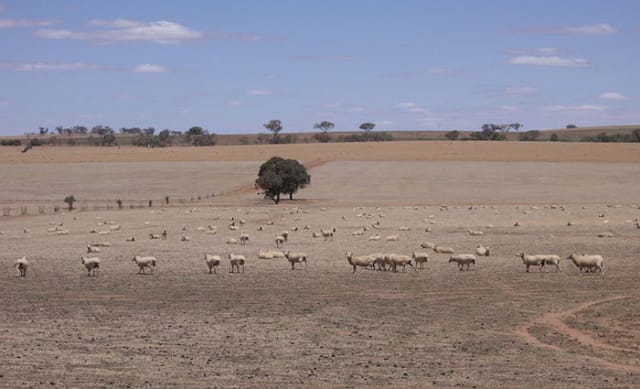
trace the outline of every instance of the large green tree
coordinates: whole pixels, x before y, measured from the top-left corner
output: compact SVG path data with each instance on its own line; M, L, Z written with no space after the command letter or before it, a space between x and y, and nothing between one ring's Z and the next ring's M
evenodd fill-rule
M281 194L289 194L289 199L293 199L293 194L310 184L311 177L307 172L305 167L299 161L291 159L286 159L276 156L263 163L260 167L256 181L256 186L264 191L266 197L270 198L277 204L279 203Z

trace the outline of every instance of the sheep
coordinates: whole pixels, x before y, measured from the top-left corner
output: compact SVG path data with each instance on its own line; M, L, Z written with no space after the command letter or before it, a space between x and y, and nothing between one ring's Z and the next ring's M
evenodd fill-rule
M305 270L307 267L307 255L306 253L298 252L293 253L287 250L284 254L287 260L290 262L291 266L291 270L295 270L295 263L300 263L304 262L305 264Z
M230 252L229 257L231 268L231 273L234 273L234 269L237 270L237 273L240 273L240 266L242 266L242 273L244 273L244 267L246 259L243 255L239 255L231 253Z
M419 245L423 248L433 249L437 246L434 243L430 242L424 242Z
M322 229L320 231L325 241L326 240L333 240L334 236L335 231L336 233L336 228L334 227L328 230Z
M390 236L386 236L385 239L387 241L399 241L399 239L400 239L398 235L388 235Z
M399 226L399 231L410 231L410 228L407 226L401 226L400 228Z
M524 265L525 264L526 268L526 272L530 272L529 271L530 266L539 266L538 270L540 271L544 268L545 262L543 256L533 255L526 255L524 251L523 251L518 254L522 259Z
M359 230L356 230L351 233L352 236L362 236L364 234L365 230L363 229Z
M317 238L321 237L321 234L320 234L316 232L312 232L312 238Z
M601 232L603 233L598 233L597 237L598 236L600 238L609 238L614 237L614 234L611 232Z
M479 256L487 256L487 257L491 255L491 247L489 246L486 247L480 244L478 244L476 248L476 254Z
M225 243L228 244L232 245L233 244L238 244L238 240L234 238L228 238Z
M137 255L133 257L132 261L136 262L139 268L138 274L144 274L144 269L149 268L152 275L155 271L156 261L157 261L155 257L151 256L137 256Z
M261 259L274 259L273 254L272 252L268 250L266 251L260 250L258 254L258 258Z
M428 263L429 257L428 253L424 252L417 252L413 251L412 256L416 265L416 269L418 269L423 268L424 263Z
M386 259L385 254L379 253L372 253L374 254L369 254L374 260L374 261L371 266L375 271L377 265L377 270L382 270L386 271L387 269L387 265L391 266L390 265Z
M604 258L600 255L588 255L586 254L580 255L572 253L567 259L571 260L581 272L585 269L588 271L598 271L604 274Z
M378 234L374 235L373 235L368 238L369 241L379 241L381 240L381 236Z
M241 234L239 238L240 244L241 245L247 245L245 244L249 241L250 237L248 234Z
M449 260L449 264L450 263L454 262L458 264L458 267L460 271L462 271L464 267L465 264L468 271L469 270L470 264L474 264L474 268L476 263L476 259L475 255L471 254L459 254L454 256L450 256Z
M95 242L91 244L91 246L96 247L111 247L112 245L112 243L108 242Z
M87 257L81 256L81 262L84 266L88 272L87 276L97 276L99 271L100 265L100 259L96 257Z
M397 273L397 266L402 266L406 272L406 265L413 267L417 271L416 267L412 264L412 258L406 255L394 254L385 254L385 260L390 264L393 271Z
M367 268L372 266L377 259L372 256L368 255L360 256L356 256L354 257L352 252L348 252L347 257L348 262L353 268L352 274L356 272L357 267L363 267Z
M149 235L150 239L161 239L161 235L159 234L150 233Z
M209 274L216 273L216 269L219 265L221 260L220 256L216 255L206 254L205 252L204 257L204 259L209 269Z
M558 255L550 254L545 254L541 255L536 255L541 258L542 258L543 262L543 267L546 272L546 265L552 265L556 266L556 271L561 271L560 264L561 259Z
M190 237L184 234L181 234L180 241L185 242L186 242L190 241Z
M444 246L436 246L432 249L435 253L452 254L455 252L453 248Z
M469 235L474 236L480 236L484 235L484 232L480 230L468 230Z
M162 240L166 240L167 238L167 231L168 230L164 229L161 234Z
M285 242L289 241L288 240L288 238L289 234L288 231L284 231L279 235L282 237L283 237Z
M280 246L287 240L282 236L279 235L275 237L275 240L276 248L280 248Z
M126 238L127 243L128 242L135 242L136 238L135 239L135 235L133 235Z
M25 278L27 273L28 263L27 259L23 255L23 257L17 259L15 263L17 274L17 276L21 278Z
M98 247L90 245L88 245L87 248L87 253L100 253L101 249Z

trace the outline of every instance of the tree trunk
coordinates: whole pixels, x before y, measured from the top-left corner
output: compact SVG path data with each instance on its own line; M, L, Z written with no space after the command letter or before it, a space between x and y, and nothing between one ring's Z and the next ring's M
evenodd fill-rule
M280 193L278 193L275 198L274 200L276 204L278 204L280 200Z
M293 200L293 193L289 193L289 199L292 200Z

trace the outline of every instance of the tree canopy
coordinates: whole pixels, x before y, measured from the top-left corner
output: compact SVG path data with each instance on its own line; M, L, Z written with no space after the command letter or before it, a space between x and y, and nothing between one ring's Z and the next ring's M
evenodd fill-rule
M283 129L282 122L279 120L271 120L267 123L263 124L265 128L273 133L273 137L272 138L271 143L275 144L280 143L279 140L279 134L282 129Z
M374 126L375 128L375 123L369 122L364 122L366 123L362 123L359 127L360 129L368 132L369 131L373 130Z
M305 167L299 161L292 159L286 159L275 156L262 164L259 169L258 176L256 180L256 186L264 191L265 196L271 198L276 204L279 203L281 194L288 194L290 199L293 199L293 194L310 184L311 177L307 172Z

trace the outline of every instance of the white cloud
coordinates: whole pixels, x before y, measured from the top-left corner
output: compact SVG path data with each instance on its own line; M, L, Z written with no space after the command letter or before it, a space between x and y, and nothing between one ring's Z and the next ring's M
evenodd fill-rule
M504 92L506 94L512 96L520 96L531 95L537 93L538 89L534 87L528 86L520 86L518 87L507 87Z
M532 28L516 29L514 32L528 34L560 34L583 35L608 35L615 34L618 32L616 28L606 23L600 23L600 24L580 26L552 27Z
M519 56L509 59L508 64L524 65L548 66L553 67L587 67L591 65L587 60L579 58L570 58L555 56Z
M363 107L359 106L355 106L349 109L350 112L359 113L366 112L366 109Z
M603 93L599 96L601 99L612 100L623 100L626 98L623 94L616 92L606 92L604 93Z
M509 105L503 105L498 108L501 110L511 112L517 112L521 110L518 107Z
M168 69L159 65L149 64L141 64L134 68L134 72L139 73L164 73L168 71Z
M274 93L270 90L260 89L251 89L246 91L246 95L251 96L268 96L273 94Z
M544 47L540 48L532 48L510 49L506 50L507 53L515 55L541 55L546 56L562 54L567 52L568 50L552 47Z
M548 106L543 109L546 111L554 112L567 111L582 111L601 112L606 110L607 108L606 106L596 105L591 105L585 104L587 105L572 106L556 105Z
M50 71L63 71L86 70L97 70L102 68L97 65L83 63L79 62L71 63L58 63L36 62L31 63L0 63L0 69L29 72Z
M414 102L401 102L396 105L396 108L402 109L408 111L406 112L415 113L420 113L425 114L427 111L423 108L419 106Z
M179 44L185 42L203 38L204 34L174 22L166 21L143 22L123 19L117 19L112 21L96 20L89 22L87 26L102 28L96 31L85 31L87 32L55 29L44 29L36 31L36 36L46 39L70 39L91 41L97 43L132 42L150 42L160 44Z

